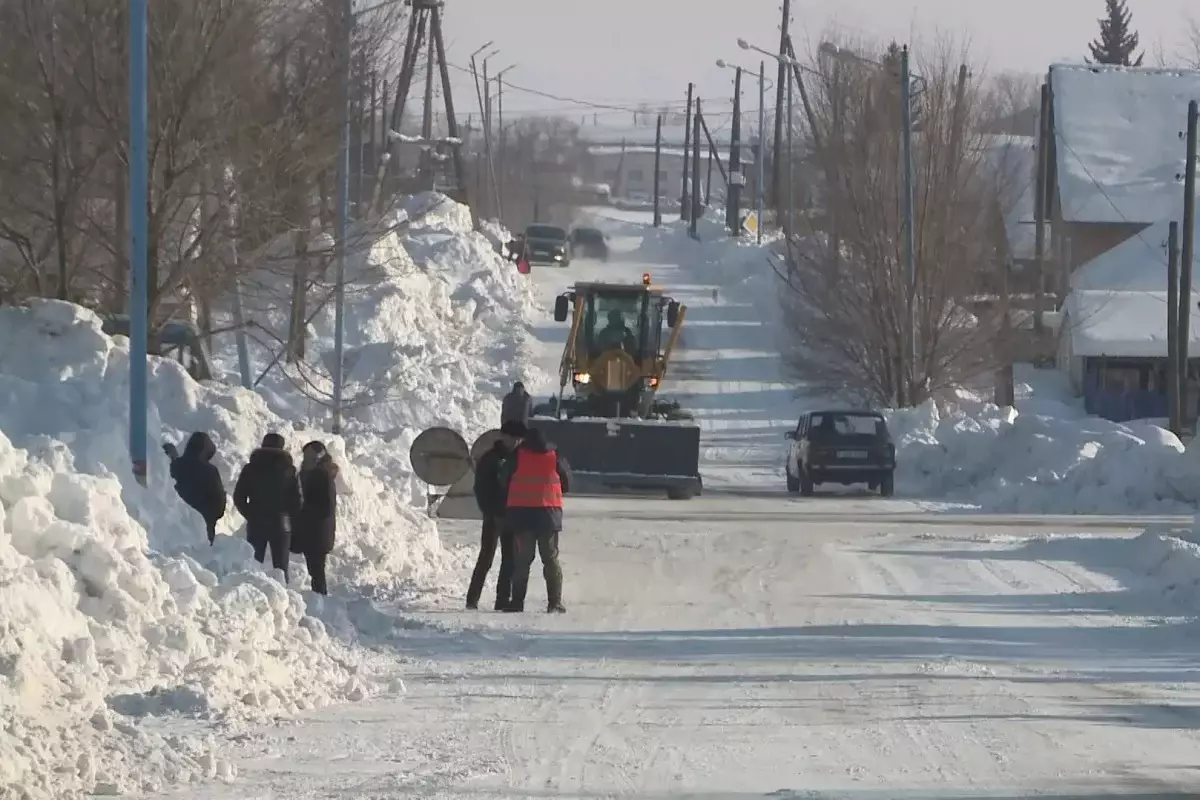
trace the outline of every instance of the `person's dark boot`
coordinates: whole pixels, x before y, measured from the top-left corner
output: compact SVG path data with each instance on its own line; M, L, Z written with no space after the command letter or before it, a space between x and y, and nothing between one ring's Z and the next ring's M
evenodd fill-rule
M501 611L507 613L523 613L524 610L523 605L518 605L513 603L509 603L502 608Z
M502 599L498 598L495 603L494 608L495 611L500 612L504 611L510 603L510 601L506 599Z
M478 610L478 601L468 600L466 603L466 610Z
M549 603L547 609L547 613L566 613L566 608L559 602L557 603Z

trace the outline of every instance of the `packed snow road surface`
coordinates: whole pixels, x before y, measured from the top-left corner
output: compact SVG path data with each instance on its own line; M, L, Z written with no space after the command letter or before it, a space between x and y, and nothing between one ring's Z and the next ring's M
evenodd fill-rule
M563 545L568 615L466 613L448 604L420 614L425 622L468 626L463 634L417 633L400 645L410 664L406 698L314 714L294 727L254 731L241 748L240 785L214 788L193 796L212 798L440 797L453 798L608 797L814 797L912 797L1025 796L1036 793L1179 796L1196 785L1197 715L1194 666L1200 645L1169 603L1129 573L1079 565L1022 543L1035 531L983 516L978 524L943 525L934 515L898 524L863 510L813 524L800 500L775 504L726 498L693 499L683 520L669 500L572 500ZM1123 522L1094 519L1093 527L1121 537ZM544 588L535 580L529 607L544 603ZM467 542L476 532L464 526L446 535Z

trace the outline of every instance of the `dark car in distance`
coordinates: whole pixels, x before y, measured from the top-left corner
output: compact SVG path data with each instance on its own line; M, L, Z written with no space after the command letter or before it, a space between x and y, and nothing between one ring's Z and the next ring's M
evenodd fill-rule
M526 228L523 235L524 251L530 264L553 264L565 267L570 265L571 255L567 232L560 227L543 224L532 224Z
M826 483L846 485L865 482L872 491L878 489L883 497L894 495L894 474L897 453L885 420L878 412L847 410L821 410L802 414L795 429L784 434L791 442L785 469L788 492L811 496L816 485Z
M572 258L587 258L607 261L609 253L607 241L603 232L593 228L580 227L572 230L570 236L570 246Z

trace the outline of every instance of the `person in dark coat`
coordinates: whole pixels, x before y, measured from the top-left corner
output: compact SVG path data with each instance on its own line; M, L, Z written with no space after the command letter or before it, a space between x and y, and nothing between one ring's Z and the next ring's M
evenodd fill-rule
M210 545L214 544L216 523L223 517L227 508L227 495L219 471L211 462L216 453L216 445L206 432L194 432L187 441L183 454L179 455L173 444L164 445L164 450L171 459L170 472L177 493L184 502L198 512L204 520Z
M563 523L563 495L570 491L571 475L569 464L546 440L540 430L531 428L511 457L505 461L501 469L501 482L507 487L506 506L506 524L513 531L515 562L510 603L504 610L510 612L523 612L535 547L542 561L547 590L547 611L553 613L566 612L562 602L562 572L559 560L559 537Z
M509 421L500 428L501 436L489 451L482 455L475 467L474 490L475 499L483 517L480 553L469 584L466 605L469 610L477 609L487 575L492 565L497 544L500 548L501 561L497 578L495 610L501 611L508 605L511 594L511 579L513 568L513 535L505 523L506 499L506 487L501 481L501 468L527 431L520 422Z
M513 386L512 390L502 400L501 425L510 422L518 422L527 427L533 414L533 401L531 395L527 392L523 383L518 381Z
M285 449L285 439L277 433L269 433L263 439L260 447L254 451L238 477L234 492L234 505L246 520L247 538L254 549L254 557L260 563L264 563L266 551L270 548L274 568L282 570L287 579L291 532L302 506L299 481L292 457Z
M302 497L302 506L298 515L291 545L291 550L304 555L312 584L312 591L327 596L326 561L334 546L336 533L337 495L336 480L339 469L322 442L312 441L303 446L299 480Z

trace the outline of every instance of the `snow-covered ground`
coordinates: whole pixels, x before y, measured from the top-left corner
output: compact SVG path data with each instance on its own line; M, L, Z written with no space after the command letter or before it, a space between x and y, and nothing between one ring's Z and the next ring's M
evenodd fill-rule
M1200 537L1193 529L1194 456L1158 428L1091 421L1043 375L1029 376L1015 417L965 392L922 409L891 414L904 466L898 499L851 492L796 499L782 491L783 434L813 397L793 395L773 355L773 282L761 249L719 240L706 225L703 244L685 240L675 224L653 232L640 212L592 212L613 239L614 259L517 276L450 212L381 246L374 266L377 289L352 301L358 387L392 385L391 404L365 404L346 439L325 436L343 465L343 513L329 599L291 590L251 562L232 518L209 549L198 521L174 498L157 453L147 491L130 480L124 454L125 344L103 336L93 315L54 302L1 314L0 395L0 796L60 797L90 791L156 798L501 797L832 797L1195 796L1199 637L1192 610L1200 585ZM404 451L419 427L443 421L470 436L495 423L498 393L516 376L548 394L566 327L552 321L548 301L575 279L637 280L646 271L689 307L683 352L663 387L698 412L707 494L687 502L625 497L569 498L562 544L568 615L505 615L462 611L475 524L426 520ZM281 430L296 448L319 421L281 376L261 393L192 383L174 363L156 362L152 374L152 433L176 438L198 427L214 432L227 480L266 430ZM313 350L328 349L327 329L317 320ZM536 567L529 608L545 598Z

